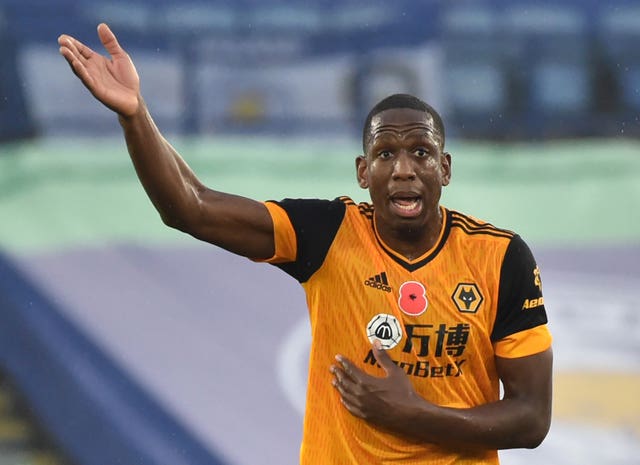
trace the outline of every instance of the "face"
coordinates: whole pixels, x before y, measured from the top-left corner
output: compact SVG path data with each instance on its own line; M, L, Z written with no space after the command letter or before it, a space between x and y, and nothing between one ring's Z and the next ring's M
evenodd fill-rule
M439 228L439 203L442 187L448 185L451 172L451 159L449 154L443 152L442 134L438 131L430 114L418 110L404 108L386 110L374 116L371 123L370 135L365 155L356 159L357 174L359 185L363 188L368 189L375 209L376 225L381 233L395 231L409 231L420 234L423 230L434 224Z

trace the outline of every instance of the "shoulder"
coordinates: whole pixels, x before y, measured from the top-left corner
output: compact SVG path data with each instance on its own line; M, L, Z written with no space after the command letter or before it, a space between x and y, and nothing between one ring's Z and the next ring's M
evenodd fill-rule
M498 227L488 222L470 215L454 210L446 209L452 230L470 238L488 238L507 239L506 243L518 235L510 230Z
M358 209L354 202L347 197L340 197L333 200L319 199L284 199L275 203L285 212L289 220L293 237L291 241L295 243L296 257L294 261L276 264L282 269L302 283L308 280L321 266L337 234L343 223L348 209Z
M344 202L347 208L347 213L357 219L362 220L373 221L374 212L374 208L372 204L367 202L363 202L355 203L351 198L347 197L340 197L339 199Z

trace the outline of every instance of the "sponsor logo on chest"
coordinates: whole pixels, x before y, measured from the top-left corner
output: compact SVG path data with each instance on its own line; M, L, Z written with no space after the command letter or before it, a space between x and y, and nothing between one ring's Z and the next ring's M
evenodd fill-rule
M372 343L376 340L380 341L385 351L399 346L404 354L413 354L416 358L415 362L393 361L405 370L408 375L420 377L458 377L463 375L463 366L467 360L465 355L473 325L464 321L431 321L417 318L429 311L430 304L426 285L418 281L405 281L396 288L392 285L386 272L382 271L364 280L364 285L377 291L387 293L394 303L394 309L383 311L374 315L368 322L365 329L368 339ZM476 314L485 300L477 283L468 281L459 283L449 289L449 306L453 305L451 315L462 314ZM376 365L373 351L369 350L364 359L365 364ZM397 288L397 300L393 294Z

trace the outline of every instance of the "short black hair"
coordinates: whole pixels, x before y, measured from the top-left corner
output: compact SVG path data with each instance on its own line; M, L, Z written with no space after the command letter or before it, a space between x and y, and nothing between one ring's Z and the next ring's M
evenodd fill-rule
M373 107L367 116L363 128L363 136L362 140L364 154L371 135L371 124L373 117L385 110L407 108L425 112L433 118L436 129L440 132L442 139L442 147L444 147L445 134L444 125L441 117L437 111L430 105L413 95L400 93L390 95L379 102Z

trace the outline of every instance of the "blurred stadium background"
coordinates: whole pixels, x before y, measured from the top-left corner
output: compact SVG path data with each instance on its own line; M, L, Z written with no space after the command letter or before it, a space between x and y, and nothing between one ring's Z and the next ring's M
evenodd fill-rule
M303 292L280 271L236 257L164 228L136 179L115 116L98 105L74 77L57 51L56 36L65 31L98 48L95 26L108 21L138 66L144 95L160 127L207 185L259 199L350 196L367 200L354 181L353 158L358 154L362 119L374 101L392 92L416 93L442 111L448 131L448 149L453 155L453 183L446 191L443 203L518 232L529 242L543 270L546 302L555 339L554 420L548 440L537 450L502 452L503 464L640 464L640 325L636 291L640 276L640 2L636 0L493 1L236 0L195 1L0 0L0 406L0 465L212 464L297 463L304 395L308 332Z

